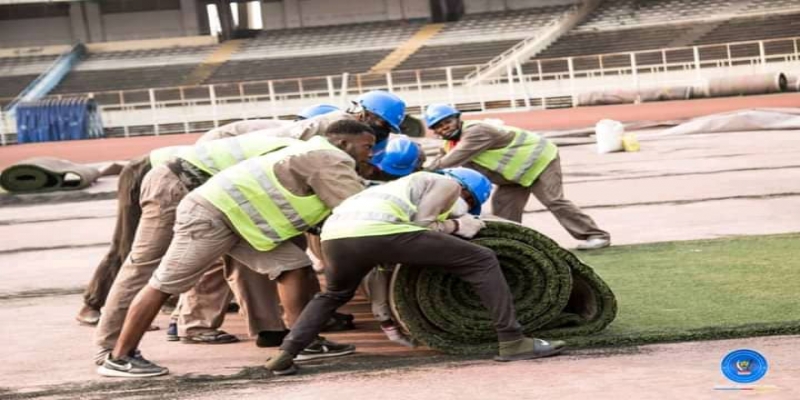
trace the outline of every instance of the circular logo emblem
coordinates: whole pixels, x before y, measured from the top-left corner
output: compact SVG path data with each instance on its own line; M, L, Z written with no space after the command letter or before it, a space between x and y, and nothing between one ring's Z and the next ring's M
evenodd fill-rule
M722 360L721 367L722 373L730 380L737 383L753 383L764 377L768 369L768 364L764 356L754 350L746 349L738 349L727 354Z

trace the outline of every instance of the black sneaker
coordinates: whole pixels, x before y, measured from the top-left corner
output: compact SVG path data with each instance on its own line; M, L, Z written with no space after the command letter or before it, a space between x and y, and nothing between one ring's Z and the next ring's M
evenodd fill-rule
M326 340L320 337L308 346L293 359L296 361L302 361L309 360L342 356L351 354L355 352L355 346L350 344L341 344Z
M120 377L139 378L154 377L168 374L169 370L145 359L137 350L132 356L125 356L118 359L112 359L110 354L103 364L97 369L97 373L103 376L112 377Z

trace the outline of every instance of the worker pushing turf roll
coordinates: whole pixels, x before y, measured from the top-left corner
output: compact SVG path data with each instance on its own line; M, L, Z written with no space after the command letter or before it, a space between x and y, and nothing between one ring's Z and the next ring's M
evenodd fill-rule
M115 347L98 370L101 375L121 377L148 377L166 374L168 370L145 359L137 350L139 342L163 303L169 296L189 290L200 278L210 263L226 254L232 263L239 263L277 280L282 302L289 315L298 315L308 301L305 279L312 276L311 263L304 250L292 242L328 216L332 208L363 189L362 180L356 173L357 164L368 162L376 137L368 124L344 120L331 124L323 137L317 137L272 153L243 161L213 176L183 199L176 210L174 235L163 258L147 284L137 295L131 304ZM352 346L340 345L316 337L305 350L307 358L328 357L352 353Z
M425 167L429 170L462 166L468 166L485 174L498 187L492 198L492 214L512 221L521 222L525 205L532 194L552 213L563 227L575 238L584 241L576 247L581 250L599 249L610 245L610 233L600 229L592 219L570 201L564 198L561 165L557 147L548 139L519 128L495 125L480 121L462 121L458 110L446 104L431 104L426 108L424 117L427 127L444 140L443 154Z
M551 342L525 337L515 315L513 299L494 252L456 237L471 238L485 225L477 216L491 192L491 184L488 179L476 171L465 168L445 169L442 174L419 172L386 184L372 187L347 200L335 209L322 228L322 249L329 266L325 270L327 289L309 303L282 344L280 352L266 363L266 367L279 376L296 373L295 360L302 360L302 350L313 342L324 323L336 309L351 300L360 282L375 265L400 263L411 266L439 268L454 274L470 284L492 316L500 344L498 362L538 358L557 354L565 347L562 341Z

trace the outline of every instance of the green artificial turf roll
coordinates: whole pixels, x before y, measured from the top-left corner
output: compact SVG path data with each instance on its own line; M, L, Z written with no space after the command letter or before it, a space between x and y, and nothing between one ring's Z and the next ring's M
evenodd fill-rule
M63 190L77 190L85 188L94 183L100 175L100 171L93 167L73 163L69 161L50 157L37 157L18 162L3 170L0 176L0 186L11 193L36 193Z
M616 316L616 302L610 289L586 264L545 236L529 228L511 222L487 221L487 226L472 241L495 251L513 295L518 319L526 333L547 338L586 335L603 330ZM432 268L401 266L395 270L390 291L393 313L413 337L429 347L451 354L479 354L496 352L497 337L487 312L468 284L454 276Z

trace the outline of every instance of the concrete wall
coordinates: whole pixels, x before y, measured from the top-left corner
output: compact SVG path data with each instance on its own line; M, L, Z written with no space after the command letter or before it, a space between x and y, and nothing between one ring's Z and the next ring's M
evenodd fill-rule
M134 40L194 36L199 34L199 25L198 11L194 0L181 0L182 9L126 13L101 14L100 8L96 2L76 2L70 4L69 16L12 20L0 20L0 48L6 48L70 44L79 42L90 43L113 41Z
M331 25L379 21L425 18L431 17L428 0L338 0L334 1L326 0L284 0L280 2L262 3L262 17L264 29L279 29Z
M427 18L431 16L429 0L281 0L283 1L262 3L262 17L264 29L280 29L377 21ZM464 0L466 13L480 13L484 12L514 10L553 5L575 4L581 0Z
M44 18L13 20L0 20L0 48L24 47L29 46L43 46L67 44L72 43L73 37L71 25L71 21L69 17L55 17L51 18Z
M118 13L103 15L102 17L104 32L104 36L103 41L113 41L146 39L176 37L190 35L184 30L183 23L183 16L180 10L167 10L165 11L153 11L130 13Z

